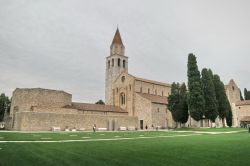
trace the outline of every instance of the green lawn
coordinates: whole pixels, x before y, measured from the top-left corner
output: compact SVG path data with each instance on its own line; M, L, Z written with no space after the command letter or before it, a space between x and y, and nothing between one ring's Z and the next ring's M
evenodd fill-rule
M66 133L4 133L0 132L0 141L15 140L28 140L32 141L39 140L43 141L72 140L90 140L87 142L56 142L51 143L47 142L37 143L38 142L12 143L0 143L0 165L8 166L11 165L34 165L38 166L55 165L88 165L92 166L97 165L104 166L120 165L129 166L133 165L152 166L158 165L171 166L204 166L220 166L224 165L229 166L245 166L250 165L250 134L246 131L239 131L245 129L238 129L239 133L211 134L207 133L198 135L190 130L187 132L166 132L162 131L154 132L121 132L73 133L74 132ZM214 133L215 129L198 129L204 131L210 131ZM137 138L135 139L122 140L122 138ZM220 132L225 131L225 129L218 129L216 130ZM235 131L235 129L226 129L228 131Z

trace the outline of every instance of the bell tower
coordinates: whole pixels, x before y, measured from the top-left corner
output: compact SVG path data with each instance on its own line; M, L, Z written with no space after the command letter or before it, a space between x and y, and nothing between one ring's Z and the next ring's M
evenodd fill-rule
M128 72L128 57L125 56L125 48L122 41L120 33L118 28L117 27L112 43L110 47L110 54L107 58L106 56L106 69L105 88L105 103L109 105L113 105L113 84L117 77L123 72Z

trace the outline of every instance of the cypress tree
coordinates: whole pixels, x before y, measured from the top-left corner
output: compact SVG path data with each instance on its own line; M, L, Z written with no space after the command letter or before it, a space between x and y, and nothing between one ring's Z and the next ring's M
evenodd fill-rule
M239 90L240 92L240 100L243 101L244 99L242 95L241 90Z
M218 102L218 106L219 118L221 118L223 123L223 126L225 126L225 122L224 120L228 114L229 110L229 108L230 106L230 110L231 109L228 99L226 95L225 88L223 82L221 81L219 76L218 75L214 75L213 79L214 83L215 90L216 96L216 98ZM227 105L229 104L229 106Z
M204 68L201 73L202 73L202 79L201 77L202 83L202 85L205 102L205 117L213 122L214 122L218 115L218 105L216 97L214 84L213 81L213 75L211 70L206 70L208 69Z
M175 122L178 122L179 121L177 113L177 109L179 101L179 84L177 84L174 82L171 86L171 93L168 97L168 104L167 106L170 111L172 114L172 116Z
M187 97L187 89L185 83L183 83L180 87L180 104L179 102L180 108L179 106L181 114L180 118L180 122L182 123L186 123L188 120L189 113L188 112Z
M226 109L227 107L228 112L226 116L226 120L227 126L232 127L232 112L230 104L228 100L227 99L226 105Z
M8 97L3 93L0 95L0 121L2 121L4 117L5 112L9 112L10 108L10 101Z
M244 90L244 96L245 100L250 100L250 91L248 91L245 87Z
M200 73L198 69L197 63L195 55L191 54L189 54L188 59L188 66L187 64L188 69L187 73L188 77L188 87L189 91L188 96L188 107L190 114L192 118L198 121L198 120L202 119L202 118L204 114L204 99L203 94L200 77Z
M247 99L247 90L248 89L244 88L244 97L246 101Z
M179 83L173 83L171 87L171 93L168 98L168 108L172 114L172 116L175 122L178 123L178 122L182 123L186 123L188 119L188 110L186 98L187 98L187 92L186 85L183 83L180 87Z

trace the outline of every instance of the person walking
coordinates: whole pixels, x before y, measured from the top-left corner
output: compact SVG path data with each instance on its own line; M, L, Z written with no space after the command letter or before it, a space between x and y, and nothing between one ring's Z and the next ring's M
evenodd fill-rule
M94 124L93 128L93 132L96 132L96 124Z

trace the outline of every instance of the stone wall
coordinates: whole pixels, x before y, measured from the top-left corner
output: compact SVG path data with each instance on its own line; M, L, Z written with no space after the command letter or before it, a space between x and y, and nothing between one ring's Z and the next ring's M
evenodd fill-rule
M240 127L240 122L243 118L247 116L250 117L250 105L239 105L241 106L236 106L237 121L237 126Z
M172 117L171 112L167 110L167 106L163 104L152 103L152 124L154 124L154 126L160 126L166 128L172 128L173 126Z
M55 113L35 112L17 112L15 118L15 130L36 131L47 131L51 130L53 126L55 127L59 127L63 130L66 128L74 128L79 129L84 128L87 130L92 130L93 125L96 124L97 128L106 128L110 130L116 130L120 127L127 127L132 126L137 127L137 124L138 120L136 117L132 117L124 115L117 116L113 115L81 114L69 114Z
M240 90L236 84L233 80L230 80L229 84L227 85L225 91L226 89L226 93L230 103L235 103L239 101L240 101Z
M152 124L153 124L152 119L151 105L151 101L142 97L138 94L135 93L135 116L137 116L139 121L138 122L138 126L141 127L139 126L140 120L143 120L143 129L145 129L146 124L149 128L149 130Z
M26 89L21 89L17 88L13 93L12 99L11 102L10 116L12 117L14 112L25 111L30 111L32 107L36 106L45 107L62 107L66 105L70 105L72 101L72 95L67 93L63 91L51 90L38 88Z

